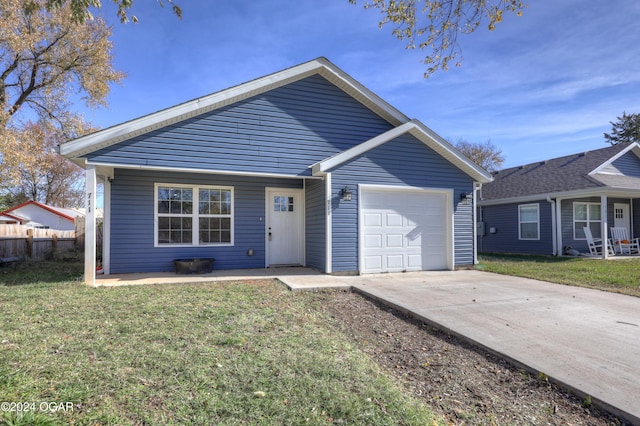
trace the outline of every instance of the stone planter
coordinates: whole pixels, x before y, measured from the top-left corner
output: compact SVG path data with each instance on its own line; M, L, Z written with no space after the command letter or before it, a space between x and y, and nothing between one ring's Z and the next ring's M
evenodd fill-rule
M192 259L178 259L174 260L174 264L176 272L176 274L204 274L212 272L215 259L211 258L196 258Z

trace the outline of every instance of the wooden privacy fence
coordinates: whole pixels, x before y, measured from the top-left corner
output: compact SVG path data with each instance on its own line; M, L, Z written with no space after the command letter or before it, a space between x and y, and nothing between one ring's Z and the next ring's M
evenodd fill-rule
M30 258L36 260L43 260L54 251L58 249L63 250L74 249L76 244L75 231L63 231L48 229L39 229L21 225L3 225L0 225L0 260L15 260L25 258Z
M77 217L75 220L75 232L76 246L78 250L83 250L85 241L85 217ZM96 233L95 240L98 253L101 253L102 243L102 219L99 219L96 225Z

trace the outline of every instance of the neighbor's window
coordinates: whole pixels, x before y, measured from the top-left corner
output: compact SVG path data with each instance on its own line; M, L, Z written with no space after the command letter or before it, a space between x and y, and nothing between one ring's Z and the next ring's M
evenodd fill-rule
M594 238L601 238L601 204L598 203L573 202L573 209L574 233L574 240L584 240L586 239L583 227L589 227Z
M233 245L233 188L227 187L193 186L156 184L155 196L156 200L156 245Z
M539 204L519 205L519 240L539 240Z

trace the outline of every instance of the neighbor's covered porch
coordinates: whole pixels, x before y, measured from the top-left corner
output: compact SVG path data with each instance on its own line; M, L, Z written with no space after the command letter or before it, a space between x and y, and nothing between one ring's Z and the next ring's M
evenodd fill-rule
M611 232L611 228L626 228L629 238L639 237L640 227L640 191L631 190L621 191L611 191L606 192L558 197L553 200L554 245L558 254L563 255L567 246L571 247L583 253L589 253L587 238L584 231L584 227L589 228L594 239L602 239L604 249L598 251L598 255L605 259L612 255L608 248L613 245L613 252L617 255L621 254L619 245L615 244Z

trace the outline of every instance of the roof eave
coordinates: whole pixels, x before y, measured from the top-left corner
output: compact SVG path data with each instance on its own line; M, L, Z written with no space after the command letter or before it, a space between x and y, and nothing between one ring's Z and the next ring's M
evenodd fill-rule
M546 200L547 198L552 199L558 199L577 198L613 194L620 195L636 193L640 198L640 189L636 190L628 188L604 187L592 188L576 190L547 193L541 193L522 196L484 200L478 200L478 206L486 206L519 203Z
M75 222L75 219L61 212L60 212L49 206L41 203L34 200L28 200L18 205L4 211L3 214L20 209L21 208L28 205L34 205L44 210L59 216L63 218L72 222Z

